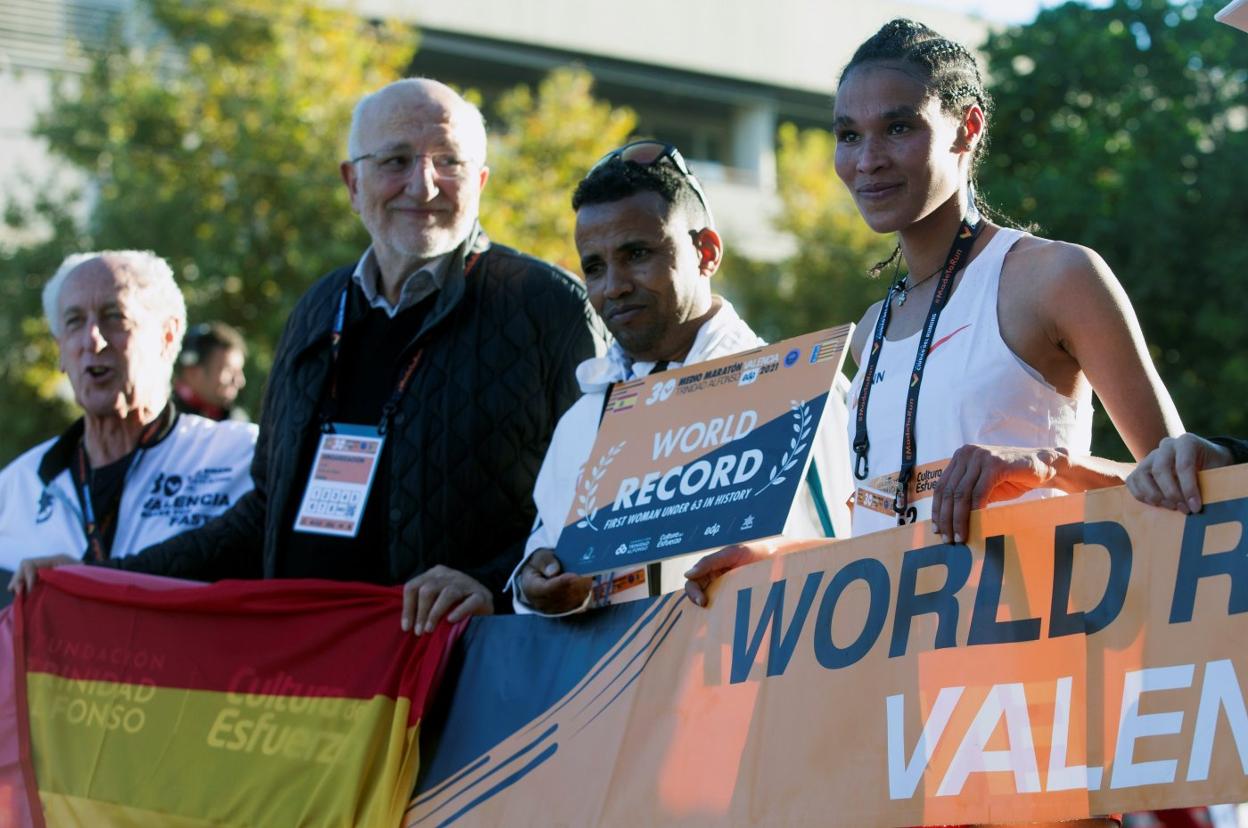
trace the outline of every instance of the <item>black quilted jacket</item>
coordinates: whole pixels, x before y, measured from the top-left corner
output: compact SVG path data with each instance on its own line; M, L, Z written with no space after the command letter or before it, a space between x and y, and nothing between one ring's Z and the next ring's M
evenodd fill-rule
M490 241L478 230L461 249L417 339L423 350L420 366L393 421L386 448L390 453L389 575L398 585L438 563L469 573L496 593L496 609L511 605L498 595L519 557L534 517L532 486L558 418L580 394L574 375L577 364L603 350L604 335L581 284L566 272ZM296 478L305 441L316 441L318 405L330 368L330 332L338 298L354 269L346 266L323 277L300 300L286 324L268 381L252 473L256 488L215 521L134 555L107 562L119 568L202 580L282 576L277 548L292 498L300 498L306 480ZM484 251L468 279L462 268L469 249ZM362 300L350 303L354 316L366 312Z

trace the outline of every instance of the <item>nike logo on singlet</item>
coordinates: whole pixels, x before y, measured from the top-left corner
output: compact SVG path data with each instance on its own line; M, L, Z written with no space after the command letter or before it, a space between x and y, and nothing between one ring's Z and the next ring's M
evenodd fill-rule
M940 346L948 341L957 334L970 327L970 323L968 323L951 332L945 336L935 341L930 347L928 352L929 356L933 352Z

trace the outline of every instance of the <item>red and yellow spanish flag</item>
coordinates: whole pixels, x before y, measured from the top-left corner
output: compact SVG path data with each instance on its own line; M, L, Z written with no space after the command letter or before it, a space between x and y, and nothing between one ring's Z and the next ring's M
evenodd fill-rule
M18 715L0 719L0 801L0 828L6 824L176 826L393 826L399 823L418 773L418 728L461 627L445 625L420 638L400 631L400 589L317 581L242 581L203 585L73 566L43 573L39 585L15 606L11 620L12 686L0 692L0 703L10 696ZM5 725L17 730L17 774L6 756L14 750Z

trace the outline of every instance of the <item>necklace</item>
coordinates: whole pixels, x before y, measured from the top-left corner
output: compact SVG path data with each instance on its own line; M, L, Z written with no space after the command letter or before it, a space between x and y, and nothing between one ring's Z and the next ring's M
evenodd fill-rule
M906 284L910 274L909 273L894 282L898 289L896 303L898 307L903 306L908 296L908 292L913 290L939 273L944 269L943 265L928 275L909 285Z

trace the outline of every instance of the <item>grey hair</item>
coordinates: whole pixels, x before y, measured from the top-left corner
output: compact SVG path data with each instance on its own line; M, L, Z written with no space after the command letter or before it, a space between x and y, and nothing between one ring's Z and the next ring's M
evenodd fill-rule
M177 341L173 350L175 355L180 348L182 337L186 329L187 312L184 298L174 279L172 268L165 260L151 251L129 250L111 250L71 254L60 265L43 288L42 301L45 317L54 337L60 338L62 331L59 315L59 298L67 278L79 266L98 258L120 264L131 278L131 282L143 305L164 320L172 317L178 321Z
M465 125L479 131L481 138L481 159L474 159L483 165L486 160L486 130L485 119L479 108L446 85L432 78L420 77L399 79L364 96L358 101L353 109L348 135L347 150L349 159L354 159L364 154L365 150L360 144L359 132L362 115L367 106L381 95L391 90L414 88L423 91L431 85L447 89L457 99L456 114L465 117Z

